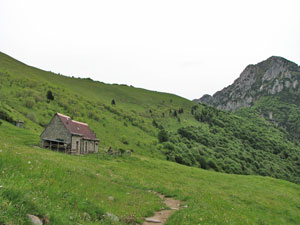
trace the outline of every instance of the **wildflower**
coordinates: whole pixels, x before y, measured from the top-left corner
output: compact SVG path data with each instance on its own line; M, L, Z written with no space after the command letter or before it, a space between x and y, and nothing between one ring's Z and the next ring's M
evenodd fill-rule
M31 164L31 161L28 161L28 164Z

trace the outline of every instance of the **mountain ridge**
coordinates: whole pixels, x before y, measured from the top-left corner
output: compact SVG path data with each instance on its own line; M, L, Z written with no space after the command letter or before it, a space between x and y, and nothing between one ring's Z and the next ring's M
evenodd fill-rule
M268 59L256 64L251 64L247 66L236 80L230 85L217 92L213 96L205 95L199 99L195 99L194 102L208 104L216 107L222 110L236 111L238 109L242 107L250 107L262 96L275 95L292 88L295 92L300 90L299 84L300 80L300 68L297 64L282 57L276 56L270 56Z

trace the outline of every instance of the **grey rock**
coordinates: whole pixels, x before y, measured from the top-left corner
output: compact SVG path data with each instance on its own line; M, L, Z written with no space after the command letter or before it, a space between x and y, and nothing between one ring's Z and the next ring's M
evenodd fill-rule
M119 218L115 215L111 213L107 212L106 211L106 216L110 218L111 220L115 222L119 222Z
M146 218L145 222L146 220L146 222L157 223L161 223L161 221L157 219L150 218Z
M198 103L202 103L211 104L213 99L214 98L210 95L207 94L205 95L199 99L195 99L194 101Z
M296 89L298 85L299 81L298 83L298 80L295 80L293 83L293 88Z
M28 217L32 223L32 224L37 225L43 225L43 222L36 216L29 214L27 214Z
M289 88L291 86L291 82L288 80L286 81L285 82L285 88Z
M273 112L269 112L269 119L272 120L273 120Z

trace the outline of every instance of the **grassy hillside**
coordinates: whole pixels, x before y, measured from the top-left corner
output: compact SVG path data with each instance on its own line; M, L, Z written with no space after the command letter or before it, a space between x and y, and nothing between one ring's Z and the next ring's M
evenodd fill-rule
M25 127L40 133L45 125L50 121L55 112L59 112L69 115L74 119L81 121L87 122L97 135L100 140L100 145L106 146L110 145L114 148L123 148L132 149L142 154L160 154L155 152L157 143L157 134L159 129L153 126L153 121L157 119L165 121L161 124L170 129L176 129L183 125L195 125L197 122L191 119L193 116L188 113L182 114L180 123L177 117L172 116L174 111L183 108L188 112L193 103L187 100L177 96L169 94L164 94L126 86L124 85L110 85L99 82L95 82L89 79L76 79L47 72L31 67L25 65L11 58L4 54L0 53L0 88L1 110L8 114L14 119L20 119L25 120ZM46 96L48 89L54 94L54 101L47 101ZM114 98L116 104L112 105L111 103Z
M290 141L288 135L284 130L275 128L272 124L262 119L258 113L247 113L242 111L236 114L226 113L204 105L198 105L190 101L175 95L150 91L123 85L111 85L86 79L72 78L30 67L0 52L0 118L10 121L20 119L25 121L25 128L33 132L38 136L56 112L64 113L79 121L87 122L100 140L101 150L110 146L114 149L133 150L136 154L174 161L183 164L222 172L240 174L257 174L270 176L299 183L300 165L300 148ZM47 91L53 92L54 100L47 99Z
M164 206L160 199L148 190L153 190L182 200L189 206L177 212L169 220L167 224L297 224L300 219L299 207L300 193L299 185L267 177L252 176L256 174L271 176L299 183L299 147L289 140L288 133L261 118L257 112L240 111L236 114L226 113L204 105L199 105L175 95L150 91L123 85L111 85L86 79L71 78L25 65L0 52L0 224L29 224L26 214L36 215L53 224L134 224L142 222L144 217L149 216ZM80 121L87 122L100 140L101 149L110 146L114 149L133 149L133 156L121 158L99 158L95 155L73 156L54 152L39 148L39 135L55 113L60 112ZM18 119L24 120L25 129L17 128L11 124ZM119 217L119 222L112 221L106 213L111 213ZM47 91L53 92L54 100L47 99ZM223 172L252 175L248 176L226 174ZM169 162L164 159L177 162Z
M0 132L0 224L29 224L26 214L33 214L50 221L50 224L132 224L142 221L145 216L150 216L154 211L164 207L160 199L148 190L154 190L182 200L189 206L178 211L168 221L169 225L179 224L183 225L194 224L297 224L300 220L300 189L298 185L276 179L257 176L247 176L224 174L181 165L166 161L138 155L127 158L98 158L92 155L84 156L72 156L33 147L38 141L37 133L15 127L5 121L1 121ZM108 212L114 214L119 218L119 222L112 222L109 216L104 216Z

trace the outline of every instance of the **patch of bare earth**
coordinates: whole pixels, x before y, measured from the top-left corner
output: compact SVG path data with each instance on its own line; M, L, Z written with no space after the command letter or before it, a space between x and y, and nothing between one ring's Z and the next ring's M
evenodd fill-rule
M180 209L181 201L171 198L165 197L164 195L154 192L154 193L162 199L164 200L164 202L169 209L163 209L160 211L155 212L155 216L146 218L144 223L142 224L145 225L160 225L165 224L165 223L167 220L175 211Z

